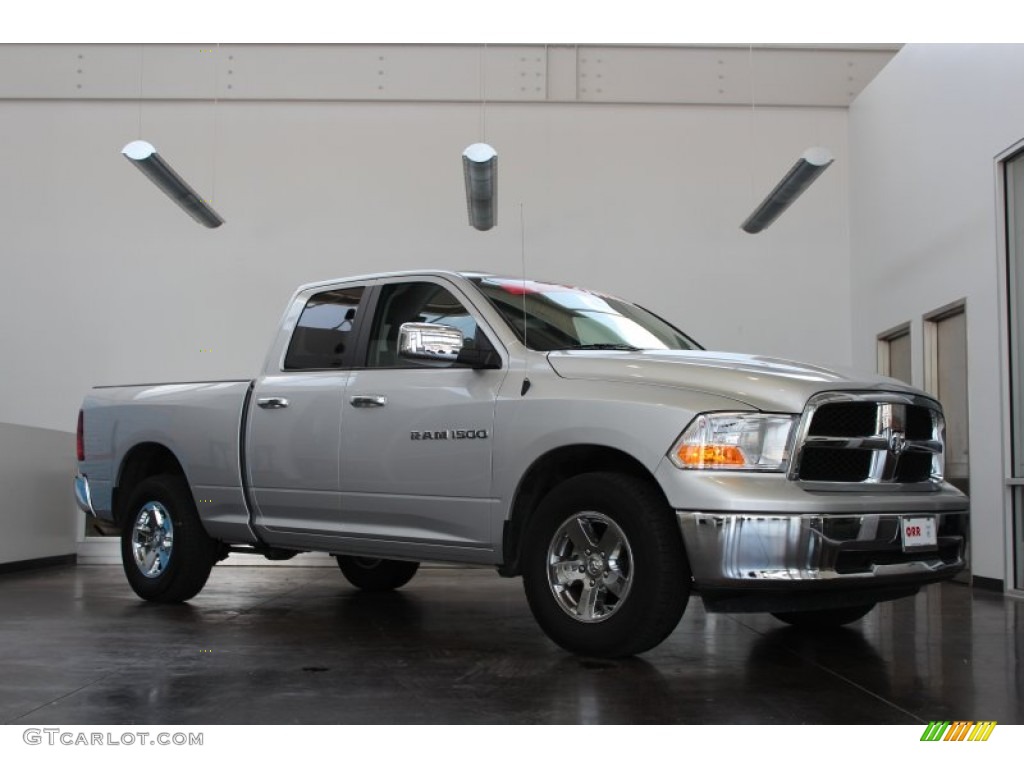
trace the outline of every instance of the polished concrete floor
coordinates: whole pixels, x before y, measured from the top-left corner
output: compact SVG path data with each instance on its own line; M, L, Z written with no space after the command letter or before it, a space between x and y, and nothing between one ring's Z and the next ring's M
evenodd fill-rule
M916 597L880 606L852 628L821 636L802 634L765 615L706 615L698 598L692 600L677 631L657 649L633 660L611 661L576 658L553 646L533 623L518 580L502 579L490 570L425 569L401 592L376 596L356 592L334 568L217 567L200 596L185 606L152 606L133 597L118 566L72 566L0 576L0 724L495 723L918 724L945 718L1024 724L1024 603L953 584L930 587Z

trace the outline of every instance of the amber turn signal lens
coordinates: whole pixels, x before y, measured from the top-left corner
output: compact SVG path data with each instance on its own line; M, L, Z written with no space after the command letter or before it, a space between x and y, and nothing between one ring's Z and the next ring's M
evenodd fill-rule
M738 447L729 445L684 445L679 448L677 455L683 466L699 468L706 468L718 466L744 466L747 462L745 456Z

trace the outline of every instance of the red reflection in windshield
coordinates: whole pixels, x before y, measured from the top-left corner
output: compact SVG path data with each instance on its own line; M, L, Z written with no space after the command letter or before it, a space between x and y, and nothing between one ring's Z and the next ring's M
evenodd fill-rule
M484 282L498 287L507 293L514 295L524 295L553 292L567 291L575 291L578 290L568 286L546 283L541 283L529 280L525 281L521 280L487 278Z

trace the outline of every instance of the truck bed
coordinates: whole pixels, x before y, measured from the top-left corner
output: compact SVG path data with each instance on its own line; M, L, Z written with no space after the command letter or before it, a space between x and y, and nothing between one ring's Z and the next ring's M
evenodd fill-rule
M86 397L83 405L86 441L82 470L90 479L92 502L97 517L112 522L114 509L112 494L118 478L110 476L122 463L128 451L144 450L147 443L166 446L177 457L194 494L204 525L211 536L235 540L255 540L249 529L249 516L243 492L240 440L242 418L252 384L251 380L166 383L95 387Z

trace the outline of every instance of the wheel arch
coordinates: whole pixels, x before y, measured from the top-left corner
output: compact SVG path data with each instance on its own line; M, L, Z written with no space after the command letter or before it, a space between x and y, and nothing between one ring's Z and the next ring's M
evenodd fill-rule
M516 576L521 574L520 558L523 540L534 512L546 495L561 482L581 474L598 471L611 471L634 476L650 484L669 506L660 484L646 466L633 456L619 449L597 444L574 444L560 447L549 451L536 459L525 472L517 485L509 516L504 525L502 540L502 563L499 567L499 573L504 576Z
M121 462L113 495L112 503L114 518L118 526L123 526L127 517L127 503L135 487L147 478L158 475L167 474L180 476L187 481L187 477L182 464L174 453L165 445L155 442L145 442L133 446L125 455Z

